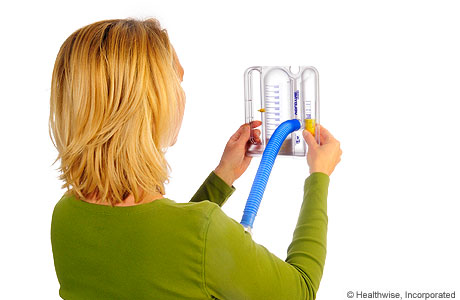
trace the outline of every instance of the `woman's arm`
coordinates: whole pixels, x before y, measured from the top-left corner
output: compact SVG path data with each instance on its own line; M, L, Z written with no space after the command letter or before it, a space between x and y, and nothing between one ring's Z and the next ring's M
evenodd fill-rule
M211 214L207 234L204 257L205 294L209 297L213 296L219 299L264 299L279 300L315 299L322 275L326 257L327 215L327 198L329 182L329 176L321 172L314 172L305 180L304 191L304 197L292 241L288 248L288 254L285 262L270 252L263 246L253 241L249 233L245 232L243 226L228 216L220 209L216 207Z
M241 176L247 169L251 161L252 157L246 155L246 150L250 136L250 124L243 124L230 138L226 145L220 162L216 169L211 173L189 202L199 202L204 200L208 200L222 206L235 189L232 183ZM261 121L252 121L252 127L255 128L261 125ZM256 129L254 133L257 139L259 138L260 130Z

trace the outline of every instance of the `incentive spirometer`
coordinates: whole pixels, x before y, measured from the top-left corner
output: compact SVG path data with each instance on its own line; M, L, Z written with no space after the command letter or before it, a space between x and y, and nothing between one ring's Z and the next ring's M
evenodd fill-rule
M255 128L251 128L250 144L246 156L262 156L244 211L241 223L245 230L252 235L253 224L275 160L278 154L284 156L305 157L307 153L307 145L302 136L302 132L305 128L314 136L318 144L320 143L319 122L319 75L317 70L310 66L303 66L296 69L286 66L256 66L246 69L244 75L244 90L245 122L250 124L255 120L262 120L260 141L256 141L254 134Z

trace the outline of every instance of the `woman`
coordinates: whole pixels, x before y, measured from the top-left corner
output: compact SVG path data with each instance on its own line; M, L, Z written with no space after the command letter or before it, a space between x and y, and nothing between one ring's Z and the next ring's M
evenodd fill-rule
M340 144L325 128L321 128L322 145L318 145L310 133L302 132L309 146L307 158L311 173L305 182L305 196L292 242L288 249L288 258L283 261L255 242L239 223L225 215L221 207L234 191L233 182L245 172L251 160L245 153L249 138L249 125L242 125L228 141L221 160L188 203L178 203L165 197L164 183L168 182L169 166L165 159L165 150L175 143L184 114L185 96L180 84L184 73L166 32L154 18L144 21L124 19L97 22L77 30L61 46L53 71L50 108L50 126L59 155L61 176L67 191L55 206L51 227L51 238L55 267L60 286L59 295L66 299L315 299L325 262L327 225L326 202L329 177L341 157ZM255 121L253 126L258 127L262 123Z

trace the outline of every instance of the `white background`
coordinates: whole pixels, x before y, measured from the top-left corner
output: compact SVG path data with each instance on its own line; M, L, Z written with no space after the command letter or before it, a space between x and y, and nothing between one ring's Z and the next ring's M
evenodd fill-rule
M2 4L0 61L1 87L0 123L1 137L1 280L0 299L58 299L58 284L54 269L50 241L50 224L53 207L63 193L56 169L59 163L51 166L57 154L48 135L49 99L52 68L60 45L76 29L101 19L135 17L156 17L168 31L185 71L183 86L187 96L185 116L177 144L169 150L168 159L173 170L166 196L178 202L187 202L205 178L217 165L227 140L244 121L243 90L243 71L252 65L313 65L320 73L321 122L341 143L343 153L341 161L330 178L328 205L329 224L326 266L317 299L322 300L346 299L346 291L389 291L454 292L460 298L459 192L460 178L459 174L460 54L460 11L453 1L196 1L81 1L19 1ZM254 227L254 239L284 260L295 226L302 199L304 181L308 174L307 160L279 157L274 166ZM250 168L235 184L236 191L222 209L239 223L260 158L254 158Z

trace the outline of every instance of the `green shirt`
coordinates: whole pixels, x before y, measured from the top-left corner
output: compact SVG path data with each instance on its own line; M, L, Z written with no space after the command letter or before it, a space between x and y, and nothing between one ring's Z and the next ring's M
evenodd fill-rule
M229 217L220 208L235 190L212 171L189 203L178 203L165 197L149 203L125 207L114 207L88 203L77 199L73 196L63 196L54 208L51 227L51 239L55 267L60 286L59 294L64 299L214 299L237 300L248 299L277 300L315 299L322 275L326 253L327 216L326 209L329 176L319 172L311 174L305 181L303 202L286 260L282 260L254 241L240 223Z

